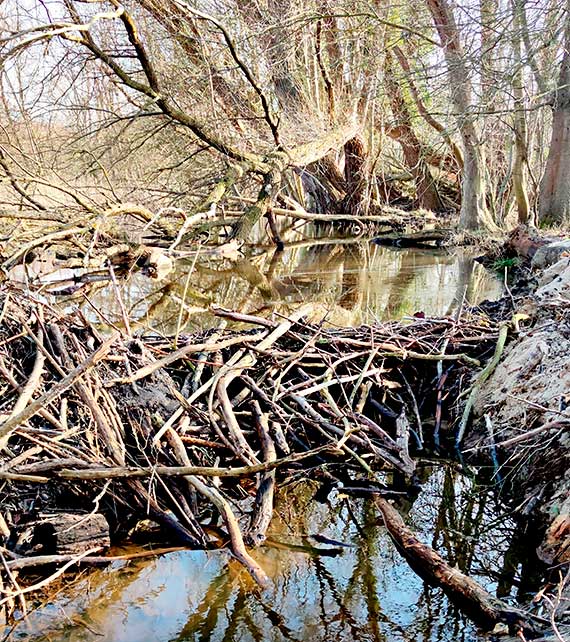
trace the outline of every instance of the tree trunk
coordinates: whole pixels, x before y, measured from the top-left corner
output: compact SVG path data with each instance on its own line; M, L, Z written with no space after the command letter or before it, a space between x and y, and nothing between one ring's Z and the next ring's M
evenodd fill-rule
M465 61L463 49L460 43L459 32L454 16L447 0L426 0L442 44L448 68L453 104L458 115L458 124L464 148L464 168L462 190L462 202L459 227L464 230L475 230L481 228L492 230L497 228L487 208L486 202L484 174L485 155L483 145L478 135L471 111L472 84Z
M282 169L277 163L272 169L263 176L263 183L258 195L256 202L248 207L233 226L230 239L236 239L241 242L247 241L254 227L261 218L267 214L273 200L279 189L282 179Z
M367 156L363 141L361 136L356 136L345 143L344 147L345 159L345 168L346 194L342 205L345 212L351 215L358 216L366 213L366 203L368 182L367 178L366 161Z
M567 12L564 42L564 54L561 62L558 85L554 95L553 106L552 136L545 170L540 186L539 209L539 222L546 224L567 224L570 220L570 13L570 0L567 0Z
M539 222L545 224L570 224L570 0L566 1L566 18L563 54L560 69L558 85L554 95L553 106L552 136L545 170L540 186L539 209Z
M394 74L391 62L391 56L387 52L385 64L385 82L390 101L393 114L397 122L397 127L392 128L392 132L398 133L394 136L401 145L408 168L414 177L416 188L416 202L419 206L432 211L441 211L443 206L434 181L426 162L421 143L413 129L411 114Z
M566 103L562 106L556 108L553 117L551 142L545 172L540 185L539 214L539 221L543 224L570 224L570 104Z
M484 175L485 155L473 124L461 126L461 133L464 146L464 167L462 187L462 201L459 226L463 230L476 230L480 228L492 229L496 227L487 208L484 185Z
M440 134L445 142L449 147L454 158L457 166L461 170L463 167L463 155L460 149L451 138L446 127L435 118L427 109L419 93L413 78L413 75L407 57L399 46L395 45L393 49L401 67L405 74L408 86L413 99L420 114L428 124Z
M528 158L527 147L527 129L526 115L524 111L524 89L523 66L521 47L521 36L520 32L522 23L519 0L513 0L513 20L515 27L515 32L512 43L516 68L512 81L514 102L513 126L515 139L515 156L513 165L512 178L518 213L518 222L522 224L534 223L530 209L527 188L525 167Z

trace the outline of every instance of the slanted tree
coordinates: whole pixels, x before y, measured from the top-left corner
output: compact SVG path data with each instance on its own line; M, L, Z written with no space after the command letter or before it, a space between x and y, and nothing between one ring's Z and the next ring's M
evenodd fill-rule
M450 96L457 115L457 126L462 138L464 162L462 189L462 200L459 225L463 230L475 230L481 228L492 230L497 228L487 208L485 182L485 158L484 145L476 121L476 115L472 99L473 88L471 79L454 14L448 0L426 0L445 55L451 87Z
M391 107L395 120L394 126L390 127L388 133L400 143L408 167L414 178L416 186L416 202L418 206L437 212L444 208L433 177L426 161L425 151L412 125L412 116L393 68L391 52L387 52L385 59L385 87L390 100Z

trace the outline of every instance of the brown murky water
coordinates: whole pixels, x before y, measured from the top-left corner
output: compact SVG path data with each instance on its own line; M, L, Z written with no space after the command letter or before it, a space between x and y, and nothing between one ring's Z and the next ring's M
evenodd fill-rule
M332 490L327 498L313 499L318 486L306 481L290 487L280 495L270 543L255 554L272 579L272 586L260 592L246 573L222 551L212 552L183 551L167 554L155 559L116 563L114 567L92 572L30 615L28 622L15 628L12 640L88 642L143 642L192 641L247 642L251 641L364 642L466 642L486 639L440 592L425 585L400 557L380 522L372 501L346 498L341 491ZM408 498L399 505L422 538L444 554L453 563L478 578L488 588L504 596L533 589L533 562L520 557L520 531L494 498L491 489L477 489L470 480L448 467L425 467L419 471L424 485L416 500ZM315 539L314 535L327 537L338 542L329 544Z
M151 329L167 334L205 329L218 323L207 310L212 303L243 312L265 315L275 311L285 315L306 302L314 303L314 321L326 317L332 324L356 325L373 321L400 318L422 311L429 316L452 314L463 301L475 304L486 298L497 298L502 293L502 282L474 261L466 250L425 250L382 247L368 241L355 242L350 239L322 239L291 244L282 254L260 246L251 257L232 262L200 253L177 263L175 271L159 282L136 272L119 283L118 291L108 282L94 283L88 291L80 291L69 303L78 303L92 321L105 325L109 322L122 325L119 296L135 328Z

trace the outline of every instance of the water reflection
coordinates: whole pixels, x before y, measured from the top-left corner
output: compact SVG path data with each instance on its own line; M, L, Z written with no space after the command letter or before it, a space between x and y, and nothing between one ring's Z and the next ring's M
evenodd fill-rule
M50 605L32 614L28 623L17 628L12 639L43 640L67 640L71 642L173 641L182 642L198 641L243 642L255 641L368 642L468 642L486 639L449 602L440 591L426 586L399 556L382 526L372 501L350 499L335 490L323 504L314 500L316 485L309 482L284 490L279 499L271 534L273 543L255 553L273 581L273 586L261 592L242 569L222 552L174 552L153 560L135 560L121 568L96 571ZM497 573L509 555L511 568L516 568L516 549L520 530L496 503L491 492L477 489L450 467L423 470L424 487L408 512L408 519L419 534L465 571L471 573L492 591L497 587ZM315 533L349 544L339 555L325 556L316 554ZM503 595L510 593L513 585L525 584L519 572L501 575Z
M473 261L465 250L425 249L401 249L378 246L371 242L352 239L320 239L291 244L283 253L261 248L250 257L234 261L199 254L179 262L176 270L166 281L156 282L139 273L133 274L121 284L119 294L131 319L143 326L168 334L210 328L214 321L207 308L212 303L244 312L266 314L274 311L287 314L303 303L312 302L315 308L314 321L326 316L329 321L341 325L351 325L401 317L419 312L434 316L451 314L463 300L475 304L485 298L495 298L501 295L502 286L499 280ZM106 319L116 324L122 323L117 293L110 284L98 284L75 298L92 321L99 322Z

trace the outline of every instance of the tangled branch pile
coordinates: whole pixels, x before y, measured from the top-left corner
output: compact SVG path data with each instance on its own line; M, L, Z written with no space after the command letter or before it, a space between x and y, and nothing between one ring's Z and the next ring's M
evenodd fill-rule
M178 337L177 342L156 336L103 335L78 313L66 316L30 295L3 290L0 323L0 379L3 390L0 422L0 502L7 532L24 512L78 509L104 512L117 538L128 526L148 517L165 527L173 539L193 547L211 546L211 530L204 527L220 518L231 550L261 584L267 577L245 548L262 543L270 521L277 473L307 474L309 467L327 467L322 473L344 481L359 478L362 483L374 483L374 471L385 467L411 476L415 468L407 445L412 436L416 445L432 441L439 431L442 413L456 397L449 394L481 356L489 355L498 334L483 317L452 319L418 319L409 324L391 323L340 329L303 323L307 307L286 319L274 321L217 309L221 327L199 336Z

